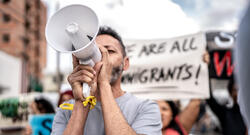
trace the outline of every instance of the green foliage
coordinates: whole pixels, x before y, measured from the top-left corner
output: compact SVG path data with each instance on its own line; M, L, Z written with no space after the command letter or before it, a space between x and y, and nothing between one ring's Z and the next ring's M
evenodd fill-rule
M8 99L4 99L0 101L0 112L1 112L3 116L7 117L11 117L12 118L17 116L18 114L19 101L18 98L10 98Z

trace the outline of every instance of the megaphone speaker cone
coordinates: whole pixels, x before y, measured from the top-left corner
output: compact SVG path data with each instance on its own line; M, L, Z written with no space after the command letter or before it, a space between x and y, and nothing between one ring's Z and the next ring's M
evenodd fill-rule
M51 47L60 52L74 52L79 51L85 47L90 45L92 43L96 36L98 32L99 28L99 23L98 18L94 11L88 7L83 5L79 5L75 4L77 5L71 5L63 8L57 11L48 21L46 26L45 35L48 43ZM84 44L79 47L75 47L76 50L72 50L72 43L70 38L65 30L66 30L66 28L70 29L69 25L74 26L72 24L78 25L78 27L73 27L76 28L81 28L84 34L85 33L87 37L87 39L91 38L93 39L85 44Z

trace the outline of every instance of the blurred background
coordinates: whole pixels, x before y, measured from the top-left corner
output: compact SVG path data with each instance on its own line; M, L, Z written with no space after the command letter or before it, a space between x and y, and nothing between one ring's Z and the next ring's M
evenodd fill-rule
M133 39L144 40L154 39L171 38L201 32L206 33L207 41L222 32L228 33L235 40L238 26L247 5L247 0L151 0L56 0L0 0L0 97L0 134L21 134L21 130L27 125L30 113L31 115L31 103L38 98L45 98L56 108L61 94L71 90L66 78L72 70L72 65L71 54L60 54L47 45L45 37L45 28L48 18L59 9L71 4L83 4L92 8L97 14L100 20L101 25L111 26L122 36L125 41ZM231 102L227 87L229 76L222 79L211 79L211 87L215 97L222 105ZM218 119L207 106L208 113L212 124L203 132L200 128L199 134L221 134L221 128ZM187 105L188 100L180 100L183 106ZM229 39L221 37L225 42Z

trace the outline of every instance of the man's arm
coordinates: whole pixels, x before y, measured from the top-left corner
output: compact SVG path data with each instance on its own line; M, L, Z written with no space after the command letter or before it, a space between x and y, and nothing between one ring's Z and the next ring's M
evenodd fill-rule
M113 65L112 64L109 60L109 54L106 48L100 46L100 50L102 54L102 62L101 60L102 65L100 70L98 74L98 87L100 95L101 102L103 115L104 121L105 133L108 135L136 135L136 133L129 125L123 115L119 107L116 102L112 92L111 86L109 81L111 77Z
M69 75L68 80L72 88L73 93L75 101L71 116L68 122L65 121L67 121L64 117L63 112L64 111L60 110L60 114L57 115L62 117L61 118L63 122L60 122L60 119L56 120L53 125L55 131L51 131L55 134L62 134L61 131L64 130L63 134L66 135L81 135L84 133L84 129L88 114L89 110L89 106L88 104L85 108L82 103L84 100L82 93L82 88L81 83L88 83L91 87L91 95L97 96L96 95L96 82L97 78L95 75L95 70L96 70L100 69L100 65L99 67L98 65L94 67L95 69L89 66L80 65L78 59L74 56L72 54L73 60L73 68L74 68L73 72ZM64 128L62 129L57 129L59 128Z
M79 101L75 101L74 107L72 113L72 114L69 121L68 122L66 129L64 131L63 135L82 135L84 133L84 129L88 114L89 110L89 106L88 104L85 108L82 103L82 102L78 100Z
M99 85L100 92L101 102L103 114L105 129L105 133L109 135L136 135L136 133L129 125L123 115L119 107L116 102L112 92L111 87L109 83L103 83Z

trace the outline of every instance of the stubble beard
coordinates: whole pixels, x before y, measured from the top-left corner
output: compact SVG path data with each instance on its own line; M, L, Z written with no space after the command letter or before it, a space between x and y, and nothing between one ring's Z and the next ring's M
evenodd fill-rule
M110 84L114 84L119 78L122 73L123 69L123 64L121 64L121 65L117 67L113 67L112 69L112 73L110 81Z

